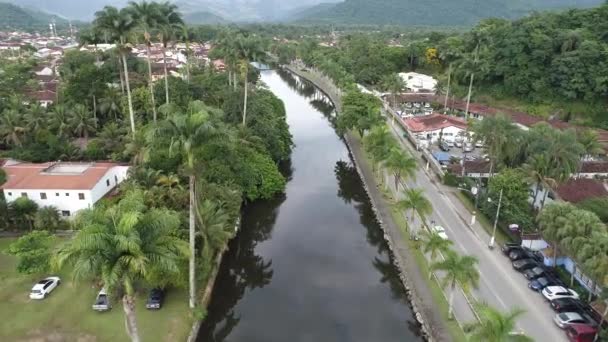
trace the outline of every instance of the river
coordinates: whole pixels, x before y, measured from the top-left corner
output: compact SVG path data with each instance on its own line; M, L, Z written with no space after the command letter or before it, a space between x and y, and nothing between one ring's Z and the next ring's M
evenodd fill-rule
M285 195L270 201L258 201L244 207L241 231L231 243L222 263L206 318L199 331L197 342L237 341L249 342L328 341L359 341L364 342L421 341L419 328L408 302L396 268L392 263L382 232L344 142L337 135L331 123L333 107L312 85L286 72L269 70L261 72L261 79L285 104L289 126L296 145L289 164L284 166L288 181Z

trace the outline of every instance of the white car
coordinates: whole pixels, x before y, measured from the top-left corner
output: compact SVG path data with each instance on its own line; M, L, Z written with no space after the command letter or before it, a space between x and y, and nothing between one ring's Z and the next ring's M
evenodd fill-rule
M43 299L59 285L60 285L61 281L59 277L49 277L40 281L34 285L29 295L29 299Z
M436 225L432 227L432 231L441 237L442 239L447 240L448 240L448 237L443 227L438 225Z
M563 329L568 325L573 324L581 324L594 325L598 323L592 321L592 319L585 317L578 313L574 312L562 312L564 313L559 313L554 316L554 321L557 326Z
M570 289L560 286L547 286L542 291L543 296L548 300L552 300L560 298L568 298L579 299L579 295L574 290Z

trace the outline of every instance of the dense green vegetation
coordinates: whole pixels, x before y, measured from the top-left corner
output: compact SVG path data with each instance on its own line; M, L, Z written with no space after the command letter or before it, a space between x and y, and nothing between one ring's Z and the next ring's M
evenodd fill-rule
M336 4L321 4L297 13L296 18L301 21L312 23L341 23L364 24L389 24L435 26L475 25L478 21L489 17L516 18L527 14L534 10L543 10L579 6L591 6L600 4L602 0L567 1L569 0L502 1L498 0L480 1L467 0L453 1L448 0L430 1L396 0L347 0Z
M68 21L58 16L49 14L39 11L24 8L11 4L3 2L0 2L0 29L18 29L28 31L48 31L49 24L53 19L57 26L58 31L66 29L68 26Z

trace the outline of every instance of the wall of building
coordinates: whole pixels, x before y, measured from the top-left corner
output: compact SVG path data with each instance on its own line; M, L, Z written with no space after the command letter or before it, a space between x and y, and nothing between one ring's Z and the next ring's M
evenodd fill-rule
M92 200L91 191L87 190L73 190L51 189L4 189L4 194L7 202L11 202L26 194L27 197L39 205L39 207L48 206L53 206L57 208L64 217L69 211L69 216L74 216L75 213L80 210L91 207L94 203ZM42 194L46 194L46 199L42 199ZM79 195L83 195L85 199L80 199Z
M91 191L91 195L94 203L96 202L104 196L120 183L124 181L127 177L129 166L115 166L109 170L93 188Z
M460 132L463 132L463 130L459 128L454 126L450 126L443 129L442 135L444 140L454 141ZM416 133L417 136L423 136L426 140L430 140L430 143L436 143L439 139L439 137L441 130L436 130L432 131L424 132L420 133Z

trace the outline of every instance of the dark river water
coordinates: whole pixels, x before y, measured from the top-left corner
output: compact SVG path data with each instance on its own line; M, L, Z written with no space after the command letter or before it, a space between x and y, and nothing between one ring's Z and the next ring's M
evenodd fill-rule
M308 83L282 71L262 71L261 79L285 103L287 118L296 146L285 172L289 179L285 195L270 201L259 201L244 208L242 229L233 241L223 261L206 318L199 332L198 341L280 342L299 341L321 342L328 341L420 341L419 330L383 238L383 234L344 143L335 132L330 120L334 108Z

